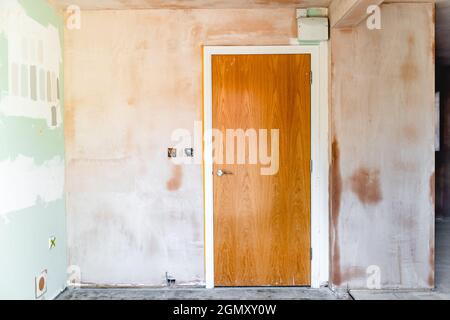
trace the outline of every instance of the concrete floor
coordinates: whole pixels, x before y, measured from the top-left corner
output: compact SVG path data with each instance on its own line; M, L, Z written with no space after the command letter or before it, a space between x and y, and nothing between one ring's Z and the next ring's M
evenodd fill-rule
M199 288L177 288L171 289L167 288L117 289L107 289L89 288L67 289L56 299L65 300L332 300L338 299L373 300L450 300L450 219L437 221L436 226L436 289L432 291L384 291L351 290L349 296L338 297L327 288L318 289L300 288L221 288L210 290Z
M171 289L167 288L156 288L152 289L148 288L137 289L133 288L127 289L107 289L80 288L76 289L69 289L63 292L57 299L60 300L335 300L339 298L326 288L319 289L299 288L219 288L211 290L200 288L175 288ZM350 299L347 295L340 299Z

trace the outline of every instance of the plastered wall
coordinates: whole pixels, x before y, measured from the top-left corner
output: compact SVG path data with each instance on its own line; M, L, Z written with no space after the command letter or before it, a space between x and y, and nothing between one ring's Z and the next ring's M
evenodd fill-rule
M356 29L332 30L332 86L331 119L332 126L330 180L331 212L330 217L331 283L342 288L367 288L367 280L377 269L366 269L372 265L379 270L381 288L430 288L434 286L434 7L430 4L387 4L382 6L382 30L369 31L364 22Z
M0 2L0 275L0 299L36 299L36 277L44 273L48 276L39 295L40 299L54 298L65 286L66 272L66 238L64 186L64 132L62 119L63 107L63 57L62 50L63 32L62 27L64 19L42 0L9 0ZM49 250L49 240L53 236L56 240L56 246Z
M66 31L65 61L66 75L66 93L67 195L69 258L71 264L80 266L83 282L101 284L131 284L164 285L166 271L180 284L200 284L204 282L202 169L200 165L174 166L167 158L167 148L172 146L171 132L179 127L193 131L194 121L202 120L202 45L274 45L289 44L289 38L296 38L295 9L215 10L201 9L197 10L83 11L81 30Z
M172 146L171 133L178 128L193 130L195 120L201 120L202 45L281 45L296 37L295 9L218 10L191 10L83 11L81 30L66 31L65 57L67 192L69 263L80 267L83 283L162 285L166 271L181 284L200 284L204 283L202 168L197 165L174 166L167 158L167 148ZM331 269L330 280L336 287L367 288L367 267L379 267L381 284L385 288L431 288L434 284L434 55L433 6L426 4L389 4L382 7L383 30L370 31L363 25L353 30L332 30L331 109L330 221Z

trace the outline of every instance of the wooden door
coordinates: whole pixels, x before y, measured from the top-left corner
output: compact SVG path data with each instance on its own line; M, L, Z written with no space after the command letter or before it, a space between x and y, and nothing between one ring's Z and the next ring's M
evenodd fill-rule
M249 164L249 149L246 154L246 164L225 164L214 163L214 246L215 286L310 286L310 207L311 121L311 90L310 81L311 55L292 55L216 55L212 57L213 102L213 128L221 130L224 138L224 149L215 148L215 159L218 153L222 153L226 163L225 148L229 142L226 138L226 129L269 129L279 129L279 169L275 175L261 175L261 168L268 165ZM268 130L267 139L270 151L272 147L270 140L271 134ZM219 169L229 174L217 176ZM251 144L247 138L247 145Z

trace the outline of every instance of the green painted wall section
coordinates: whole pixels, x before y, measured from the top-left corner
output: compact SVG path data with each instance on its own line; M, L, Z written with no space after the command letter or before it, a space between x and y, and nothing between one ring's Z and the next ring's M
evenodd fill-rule
M65 287L66 275L66 250L67 246L65 220L65 200L62 199L51 203L41 203L32 208L8 214L8 220L0 219L0 271L2 275L0 282L0 299L25 299L30 300L35 299L35 276L47 268L48 276L46 299L54 298ZM49 235L57 238L55 249L49 250L48 243Z
M14 160L20 155L31 157L37 165L41 165L46 161L50 160L56 156L64 157L64 134L62 126L53 130L49 128L45 120L33 119L21 117L8 117L0 116L0 161L10 160Z
M14 212L9 212L5 215L0 215L0 282L0 299L35 299L35 278L44 270L48 270L47 285L47 292L42 298L49 299L54 297L66 286L67 255L65 201L63 195L60 199L47 203L38 200L34 206ZM0 163L8 161L12 162L20 156L32 158L37 167L58 156L64 159L64 130L63 126L53 129L49 128L45 120L22 117L6 116L0 113ZM7 0L16 2L20 4L30 18L45 26L52 24L59 30L61 49L63 51L63 18L44 0ZM0 100L9 94L8 76L8 34L0 34ZM62 113L64 97L64 82L63 63L60 63L60 99ZM54 235L57 240L56 248L49 249L49 239ZM65 190L61 190L62 196Z
M44 26L51 24L58 28L60 35L60 39L63 39L64 29L62 28L64 20L63 17L56 13L55 9L47 4L44 0L17 0L19 4L23 7L29 17L33 19ZM60 49L63 50L63 48Z

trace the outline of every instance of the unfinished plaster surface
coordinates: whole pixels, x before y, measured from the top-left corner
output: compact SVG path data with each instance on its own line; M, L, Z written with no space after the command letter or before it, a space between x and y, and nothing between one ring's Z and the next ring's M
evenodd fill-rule
M436 221L436 281L435 290L431 291L425 290L420 290L416 291L412 290L351 290L350 293L355 300L450 300L450 219L446 218Z
M51 3L61 8L65 8L71 5L76 5L85 10L97 10L120 9L191 9L198 8L206 9L241 8L265 8L269 7L273 8L290 7L288 8L305 7L328 7L332 0L100 0L47 0Z
M175 166L167 157L167 149L177 143L170 138L174 129L183 128L193 131L195 121L202 120L202 45L286 45L296 34L295 9L215 10L193 10L83 11L81 30L66 31L66 89L67 199L70 264L80 266L83 282L101 284L133 284L162 285L167 271L179 283L204 284L203 210L202 169L200 165L187 165Z
M338 156L338 160L334 159L331 170L331 257L331 282L338 287L366 288L371 265L379 268L381 288L430 288L434 286L434 190L433 182L434 172L434 9L432 4L387 4L382 6L382 29L370 31L364 23L354 29L332 30L332 106L333 154ZM411 20L417 28L411 29Z

